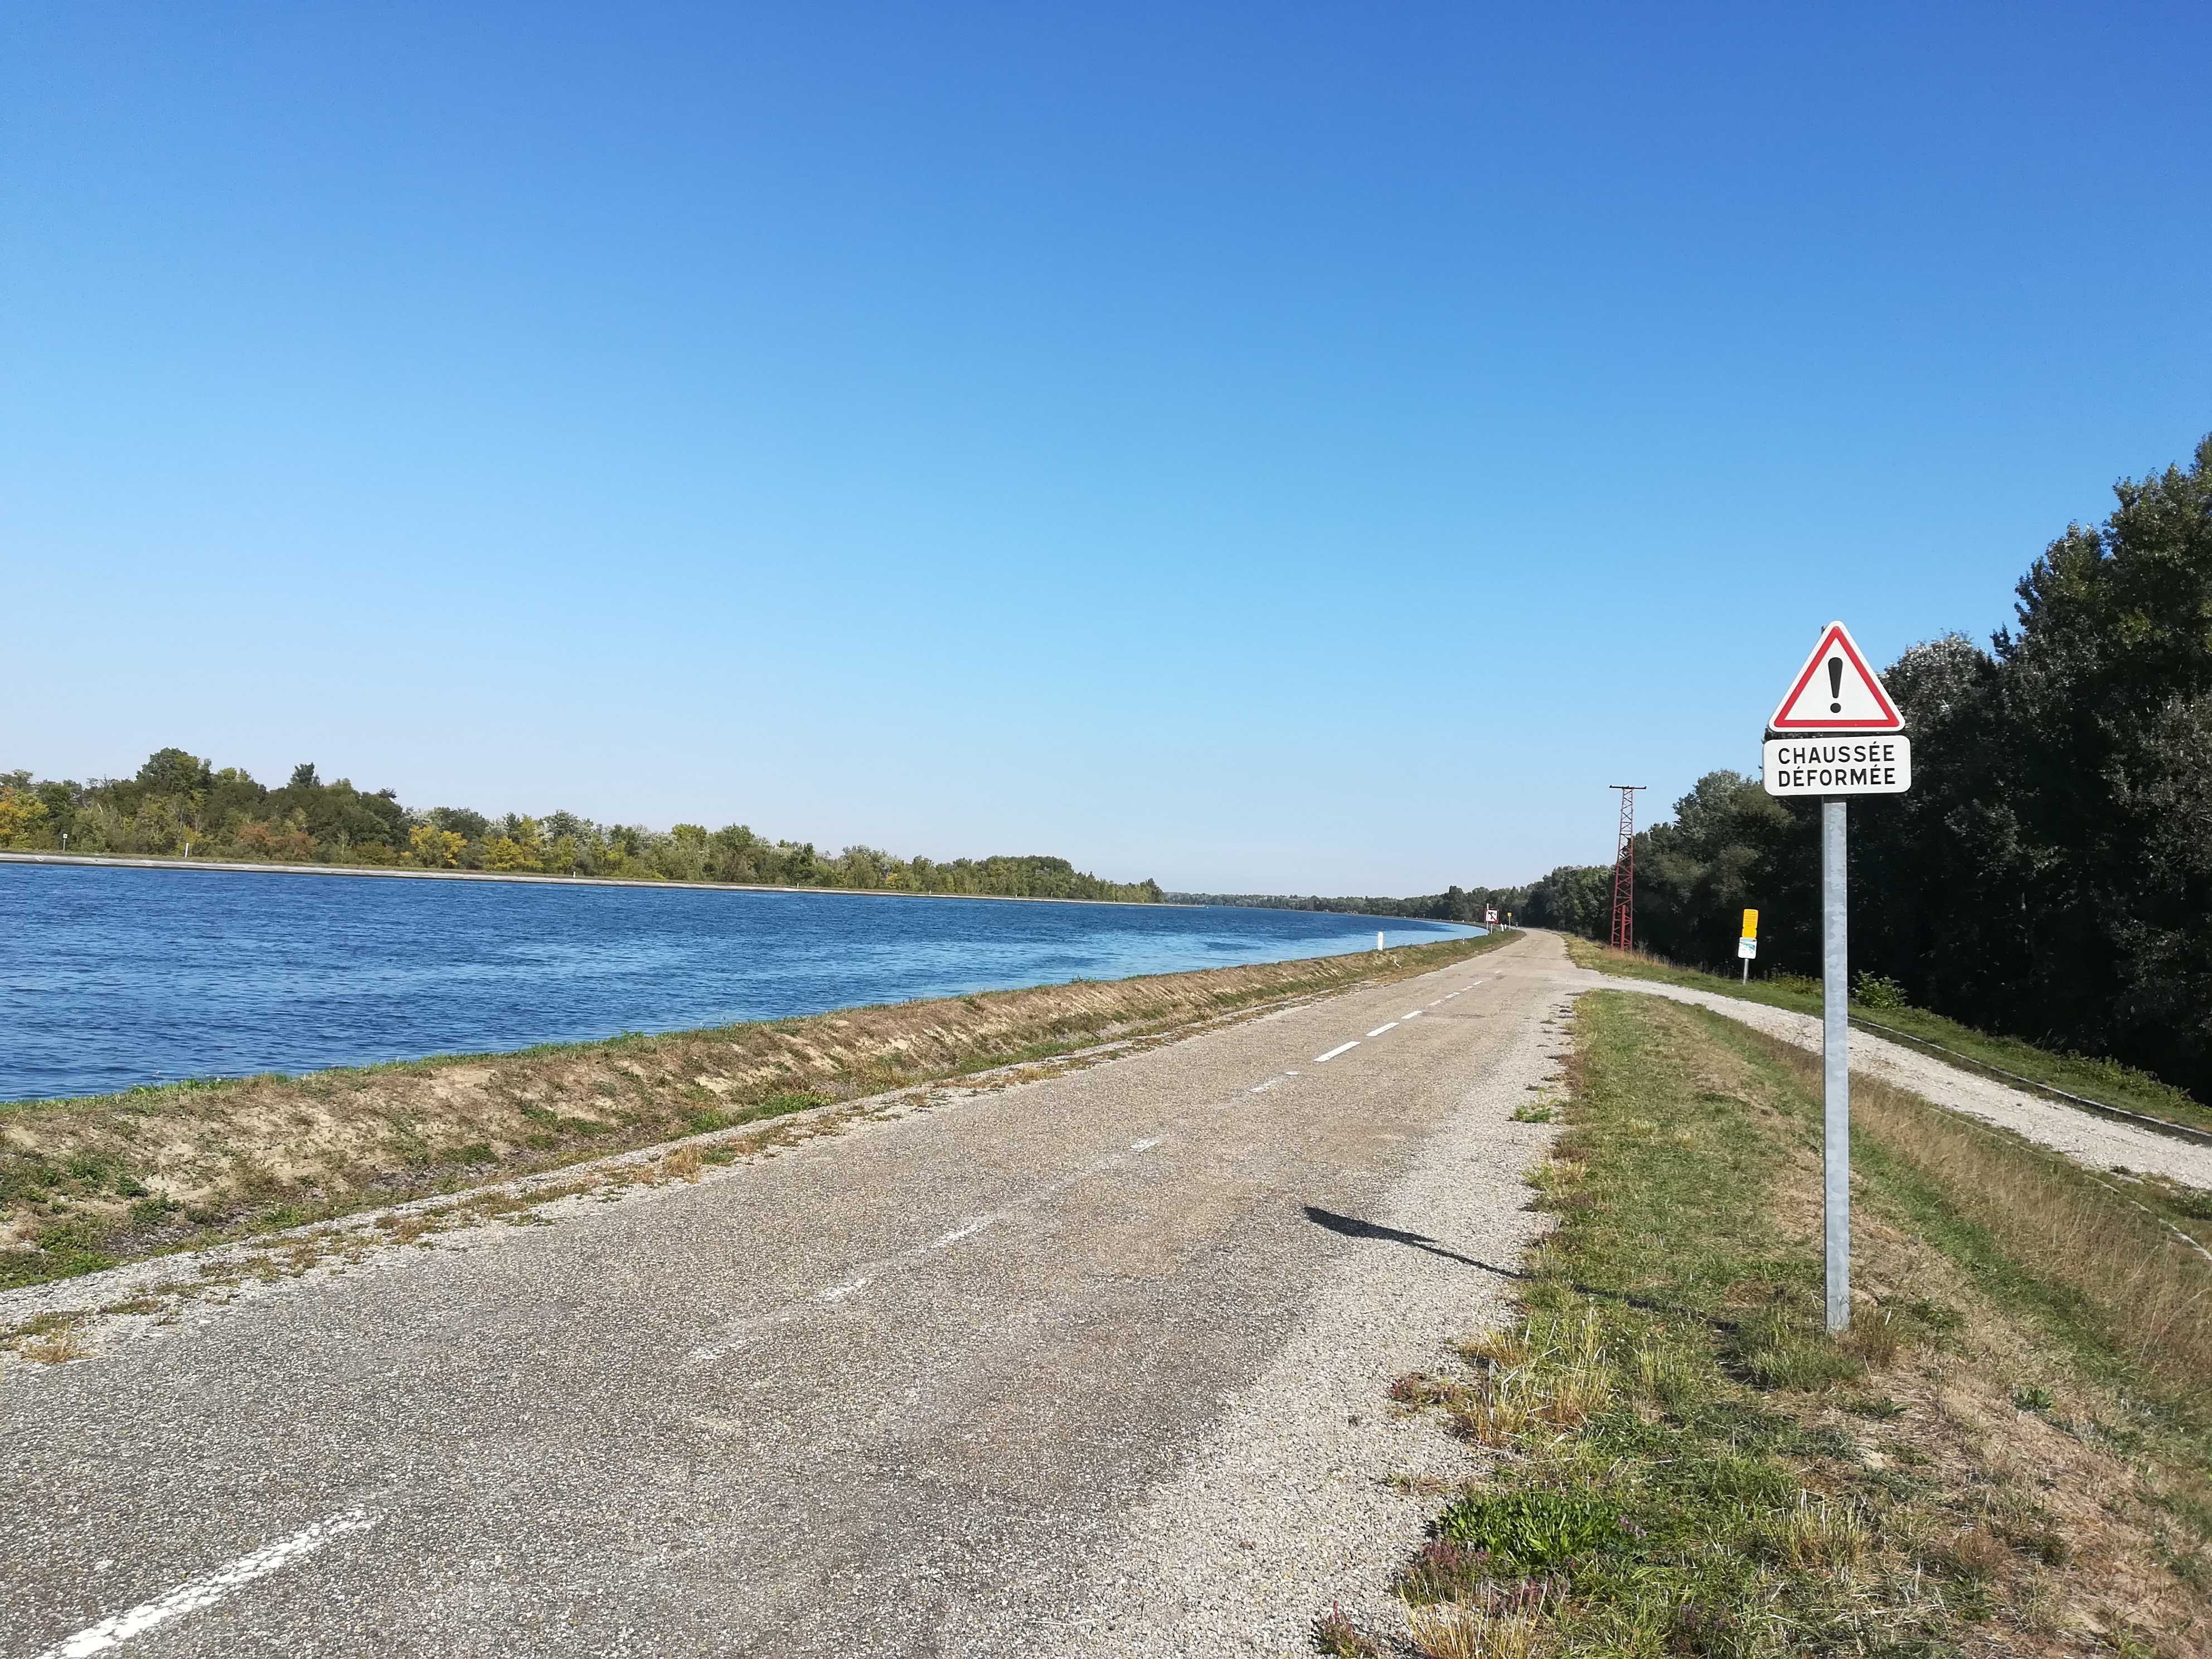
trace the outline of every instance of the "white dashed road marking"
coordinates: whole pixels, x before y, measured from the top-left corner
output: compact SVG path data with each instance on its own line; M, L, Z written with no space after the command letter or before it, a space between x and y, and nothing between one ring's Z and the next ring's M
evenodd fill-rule
M151 1601L108 1618L71 1636L38 1656L36 1659L85 1659L116 1646L172 1618L206 1607L235 1589L272 1572L343 1534L368 1530L378 1523L358 1507L339 1514L263 1547L204 1577L186 1583Z
M710 1364L720 1359L763 1328L796 1316L798 1304L791 1304L763 1320L739 1321L726 1328L730 1339L720 1345L693 1349L688 1358L695 1364ZM910 1248L873 1265L880 1269L895 1267L929 1251L949 1247L1005 1218L1000 1213L981 1217L941 1235L927 1244ZM1032 1202L1042 1201L1091 1175L1104 1172L1125 1154L1111 1154L1091 1169L1046 1184L1030 1197ZM818 1301L837 1304L870 1284L872 1276L865 1274L818 1293ZM1360 1046L1360 1040L1353 1038L1314 1057L1313 1064L1327 1063ZM1405 1021L1420 1017L1421 1010L1413 1010L1366 1033L1368 1038L1379 1037ZM1260 1094L1300 1073L1291 1069L1250 1087L1247 1093ZM1163 1144L1165 1137L1153 1136L1133 1141L1127 1152L1146 1152ZM1462 994L1454 990L1429 1005L1431 1008ZM1479 988L1480 981L1462 990Z

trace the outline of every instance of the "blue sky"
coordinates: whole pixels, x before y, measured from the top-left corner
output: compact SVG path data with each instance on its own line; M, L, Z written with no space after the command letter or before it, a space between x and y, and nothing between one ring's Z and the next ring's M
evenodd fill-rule
M1036 850L1179 887L1400 893L1609 858L1615 781L1666 802L1711 766L1754 767L1761 721L1824 622L1841 616L1876 659L1953 627L1979 635L2008 619L2012 582L2069 520L2101 517L2112 481L2179 459L2212 424L2212 10L2203 6L1483 7L18 6L0 18L0 556L10 658L0 763L70 776L125 772L167 742L276 778L302 758L410 801L716 824L939 855Z

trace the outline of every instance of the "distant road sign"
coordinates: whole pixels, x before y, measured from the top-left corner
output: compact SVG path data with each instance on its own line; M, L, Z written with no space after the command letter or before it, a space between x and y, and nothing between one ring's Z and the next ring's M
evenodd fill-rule
M1876 674L1867 665L1844 623L1830 623L1768 724L1774 733L1850 732L1893 732L1901 731L1905 723Z
M1758 948L1756 938L1747 936L1739 939L1739 957L1747 961L1756 957Z
M1486 925L1496 925L1499 919L1499 913L1496 908L1486 908L1484 919Z
M1911 786L1911 740L1900 734L1867 738L1826 737L1769 738L1763 745L1763 775L1765 792L1775 796L1842 796L1906 793Z
M1745 908L1742 913L1741 939L1755 940L1758 932L1759 911L1755 908Z

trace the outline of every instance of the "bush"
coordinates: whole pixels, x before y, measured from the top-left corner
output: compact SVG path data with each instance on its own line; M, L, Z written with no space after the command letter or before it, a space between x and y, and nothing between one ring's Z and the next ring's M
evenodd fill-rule
M1903 987L1897 981L1863 969L1854 979L1851 1000L1866 1007L1879 1009L1900 1009L1910 1006Z

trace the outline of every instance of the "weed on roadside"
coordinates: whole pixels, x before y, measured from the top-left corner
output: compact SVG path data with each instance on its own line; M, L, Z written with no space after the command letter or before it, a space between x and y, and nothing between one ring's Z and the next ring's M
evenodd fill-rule
M46 1315L34 1317L7 1334L17 1355L21 1358L40 1364L60 1364L87 1357L90 1351L84 1339L82 1317L70 1315Z
M1384 1649L1375 1637L1362 1630L1340 1606L1333 1606L1316 1620L1311 1634L1316 1650L1334 1659L1382 1659Z

